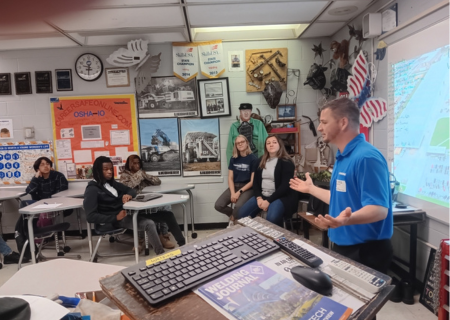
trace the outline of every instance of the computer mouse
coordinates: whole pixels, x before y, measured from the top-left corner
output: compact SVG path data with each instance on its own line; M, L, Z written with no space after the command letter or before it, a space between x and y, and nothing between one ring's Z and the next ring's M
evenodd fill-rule
M323 295L328 296L332 296L332 290L333 286L330 277L325 273L317 269L313 269L308 267L296 266L290 270L292 275L295 280L304 286L311 290Z

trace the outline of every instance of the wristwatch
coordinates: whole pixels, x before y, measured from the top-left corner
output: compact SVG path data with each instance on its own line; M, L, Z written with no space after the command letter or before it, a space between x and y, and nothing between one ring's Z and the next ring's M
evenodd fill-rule
M242 188L241 190L240 188L239 193L242 194L243 192Z

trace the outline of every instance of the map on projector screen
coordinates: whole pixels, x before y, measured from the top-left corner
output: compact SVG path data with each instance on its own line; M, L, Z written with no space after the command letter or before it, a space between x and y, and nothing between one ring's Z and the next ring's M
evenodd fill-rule
M394 126L394 173L400 184L400 192L407 195L437 204L442 206L449 207L449 46L447 45L412 59L402 61L391 65L391 91L391 96L394 102L393 122Z

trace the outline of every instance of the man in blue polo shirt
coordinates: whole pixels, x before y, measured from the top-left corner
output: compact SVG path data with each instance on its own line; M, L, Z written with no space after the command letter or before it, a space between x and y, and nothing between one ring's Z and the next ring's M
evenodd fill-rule
M332 250L381 272L387 273L392 258L393 252L390 240L393 232L393 224L392 205L387 162L381 153L364 139L364 135L359 133L359 110L355 103L347 98L339 98L328 103L321 109L319 130L325 142L335 144L338 148L336 159L330 183L330 191L315 186L307 173L305 182L297 178L291 180L290 184L292 189L309 194L329 204L329 215L319 215L315 220L320 226L329 228L328 233L333 245Z

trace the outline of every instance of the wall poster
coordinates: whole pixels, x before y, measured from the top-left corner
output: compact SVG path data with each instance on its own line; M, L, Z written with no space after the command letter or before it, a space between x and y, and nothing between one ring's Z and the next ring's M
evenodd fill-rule
M182 152L183 162L183 176L202 176L221 175L220 150L219 118L212 119L208 119L180 119L180 125L181 143L180 152Z
M118 176L130 154L138 154L139 148L138 144L135 99L134 94L125 94L121 95L89 96L51 98L51 106L53 129L53 135L55 143L55 149L56 169L66 175L67 179L92 179L92 164L97 157L101 155L112 157L115 170L115 178Z
M137 94L137 98L139 118L153 118L178 117L197 116L198 112L196 79L195 78L187 82L181 80L174 76L170 76L168 77L152 77L149 84L144 90L143 92Z
M10 185L11 184L22 184L29 183L35 174L33 166L34 162L40 157L46 157L54 161L53 154L53 147L51 141L26 141L24 142L12 142L0 143L0 184Z
M175 118L165 118L163 119L139 119L139 130L141 157L143 164L143 169L149 174L156 176L177 176L181 175L181 162L179 148L179 141L178 120Z

